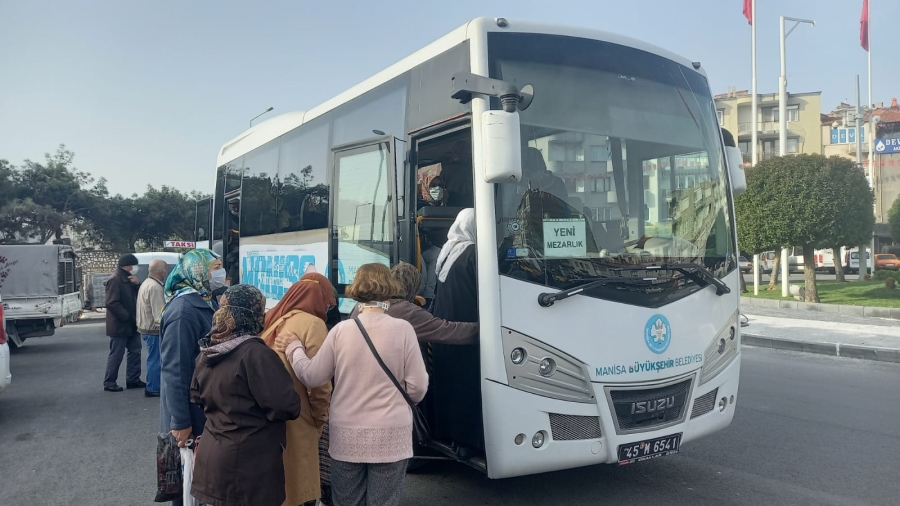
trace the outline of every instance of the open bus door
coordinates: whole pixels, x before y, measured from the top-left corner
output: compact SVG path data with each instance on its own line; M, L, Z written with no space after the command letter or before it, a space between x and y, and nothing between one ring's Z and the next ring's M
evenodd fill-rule
M378 138L333 148L334 165L332 190L336 194L331 200L331 268L329 272L331 281L338 291L341 313L351 313L354 302L344 297L345 289L352 281L358 267L367 263L382 263L390 267L397 256L394 237L395 233L396 207L392 202L395 197L395 145L393 136L384 136Z
M209 248L210 235L212 227L212 212L213 198L207 198L196 202L196 206L194 230L194 239L197 248Z

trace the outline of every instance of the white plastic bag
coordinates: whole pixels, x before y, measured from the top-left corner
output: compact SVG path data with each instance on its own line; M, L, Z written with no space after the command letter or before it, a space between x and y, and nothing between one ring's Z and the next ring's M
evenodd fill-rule
M187 448L180 448L180 452L182 465L183 485L183 502L184 506L199 506L199 502L191 496L191 490L194 462L194 450Z

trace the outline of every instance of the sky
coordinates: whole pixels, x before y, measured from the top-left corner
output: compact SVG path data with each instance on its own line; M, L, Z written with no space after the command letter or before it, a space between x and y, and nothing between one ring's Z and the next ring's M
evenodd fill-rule
M291 111L309 109L367 78L477 16L492 16L594 28L642 39L703 64L715 92L750 89L750 28L742 13L742 0L588 0L578 1L486 0L304 1L193 1L0 0L0 158L17 165L27 158L38 161L62 143L76 154L75 166L107 180L110 191L127 195L165 184L184 190L212 191L216 154L222 145L248 128L250 119L271 106L275 109L264 118ZM788 90L794 92L822 91L823 108L829 110L844 100L855 101L855 77L861 75L862 101L867 102L866 53L859 45L859 23L862 0L757 0L759 93L777 92L779 68L778 16L783 15L816 20L816 26L800 25L787 40ZM895 63L891 22L900 19L900 0L871 0L874 102L888 102L900 92L900 66Z

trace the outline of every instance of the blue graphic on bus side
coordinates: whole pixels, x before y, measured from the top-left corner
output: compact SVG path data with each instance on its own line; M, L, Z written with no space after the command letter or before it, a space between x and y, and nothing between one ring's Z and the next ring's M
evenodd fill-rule
M268 299L279 300L283 297L292 284L298 282L309 264L316 266L316 259L314 255L278 254L252 254L242 259L242 283L250 284L259 288ZM347 279L343 263L338 259L338 283L345 283ZM324 272L320 271L329 278L329 267L326 261Z
M647 346L654 354L663 354L668 348L671 341L671 327L666 317L660 314L652 316L645 325L644 332L644 339Z

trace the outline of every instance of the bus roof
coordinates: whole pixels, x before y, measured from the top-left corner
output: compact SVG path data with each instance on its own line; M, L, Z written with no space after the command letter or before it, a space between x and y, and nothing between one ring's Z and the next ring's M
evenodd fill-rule
M657 46L632 38L604 31L543 23L508 21L508 26L500 28L497 24L497 18L480 17L472 20L418 51L325 102L306 111L297 111L285 113L254 125L223 145L218 154L216 167L221 166L306 123L354 99L475 36L488 32L500 32L554 34L605 41L627 46L661 56L693 69L691 61ZM704 69L696 70L706 77Z

